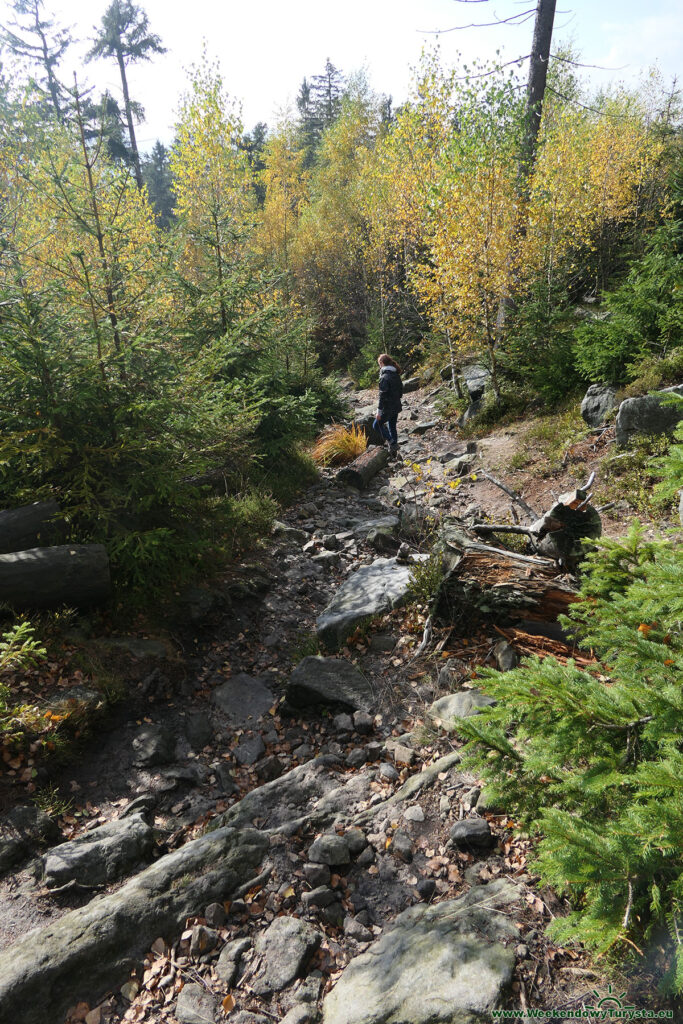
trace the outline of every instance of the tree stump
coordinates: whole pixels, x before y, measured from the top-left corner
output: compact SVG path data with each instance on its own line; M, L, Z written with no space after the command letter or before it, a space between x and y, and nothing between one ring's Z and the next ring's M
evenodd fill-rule
M558 571L555 562L547 558L523 555L486 545L470 538L458 526L446 523L442 531L441 548L444 562L445 576L439 589L434 614L440 621L454 622L490 619L500 624L507 624L523 618L528 620L555 621L577 598L576 590Z

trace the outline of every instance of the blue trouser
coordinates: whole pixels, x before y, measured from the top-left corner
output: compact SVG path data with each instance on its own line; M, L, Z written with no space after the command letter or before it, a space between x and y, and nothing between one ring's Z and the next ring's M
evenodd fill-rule
M376 418L373 425L389 443L393 446L398 444L397 431L397 425L398 413L397 413L385 419Z

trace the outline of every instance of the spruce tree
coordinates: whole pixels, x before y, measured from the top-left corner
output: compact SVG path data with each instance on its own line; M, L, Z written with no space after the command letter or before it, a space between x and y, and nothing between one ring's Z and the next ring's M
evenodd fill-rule
M167 229L174 219L174 208L175 202L172 187L172 177L170 165L170 155L168 150L158 139L150 154L143 159L142 170L150 201L154 209L157 222L160 227Z
M101 27L88 54L89 61L98 57L112 57L116 59L120 72L131 155L138 189L143 188L143 179L134 126L136 110L130 98L126 70L127 64L151 59L153 55L166 52L158 35L150 32L147 14L130 0L113 0L102 18ZM137 108L138 121L141 117L141 108Z

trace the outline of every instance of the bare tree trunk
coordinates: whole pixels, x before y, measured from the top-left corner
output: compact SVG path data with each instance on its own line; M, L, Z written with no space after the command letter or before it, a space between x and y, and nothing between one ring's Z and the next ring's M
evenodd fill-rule
M537 4L526 94L526 106L524 130L519 156L517 182L517 190L519 198L519 209L513 242L513 249L510 261L514 270L521 241L526 235L531 178L536 160L538 137L545 93L556 4L556 0L539 0ZM514 307L514 289L509 289L500 299L496 320L496 345L500 342L504 330L507 310Z
M135 177L138 188L141 192L143 188L143 181L140 162L135 133L131 104L130 100L124 59L121 49L117 47L117 58L119 66L123 92L128 129L129 139L133 160Z

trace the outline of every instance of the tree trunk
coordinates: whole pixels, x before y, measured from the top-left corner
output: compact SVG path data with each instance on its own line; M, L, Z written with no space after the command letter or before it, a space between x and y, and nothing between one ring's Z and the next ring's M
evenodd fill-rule
M514 267L520 246L520 240L526 236L531 177L536 159L538 134L540 127L546 84L556 4L556 0L538 0L532 44L526 94L525 124L519 154L517 178L517 191L519 198L519 208L511 258L514 274ZM502 294L499 303L496 321L496 346L502 339L508 310L515 307L514 282L513 287Z
M384 449L379 447L374 447L369 449L350 464L339 471L336 477L337 481L363 490L374 476L388 464L389 458L388 452Z
M108 556L103 545L64 545L44 548L36 548L0 555L0 600L8 603L17 608L53 608L63 605L75 607L88 607L106 602L111 597L111 587Z
M543 100L545 92L556 4L556 0L538 0L532 45L527 86L525 128L520 154L518 188L525 201L528 200L530 176L533 170L536 156L536 145L541 121Z
M577 592L558 572L555 562L546 558L526 556L489 546L470 538L458 527L446 523L443 530L441 543L446 573L437 597L435 615L441 621L470 624L478 619L492 619L499 624L508 624L520 619L554 621L577 599Z
M38 545L41 537L50 526L50 522L60 511L58 504L54 501L40 502L10 510L0 511L0 553L14 552L21 551Z
M129 94L124 58L121 50L117 48L117 58L119 66L128 128L130 146L133 159L135 176L138 189L142 192L143 186L143 181L139 156L134 128L132 111Z

